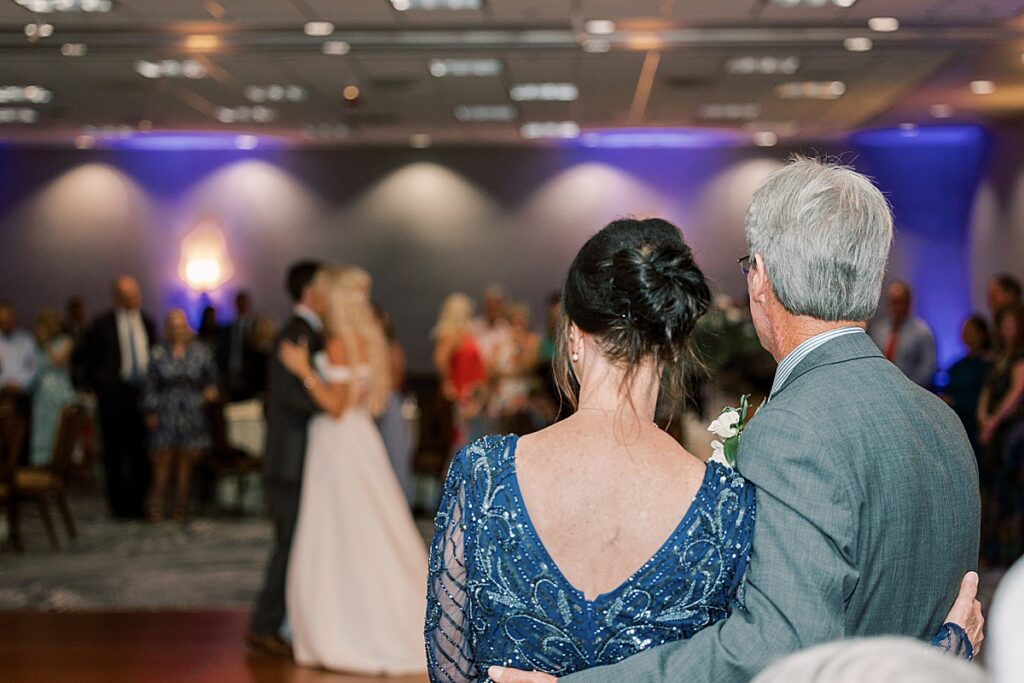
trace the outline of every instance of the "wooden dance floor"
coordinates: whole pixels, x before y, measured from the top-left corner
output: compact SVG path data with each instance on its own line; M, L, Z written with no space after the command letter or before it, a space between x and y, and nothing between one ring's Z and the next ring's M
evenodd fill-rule
M246 653L242 641L249 615L241 611L138 612L83 612L69 613L0 611L0 678L6 683L65 681L85 682L227 682L240 681L304 683L358 683L363 682L426 683L426 676L384 679L348 675L300 668L282 659Z

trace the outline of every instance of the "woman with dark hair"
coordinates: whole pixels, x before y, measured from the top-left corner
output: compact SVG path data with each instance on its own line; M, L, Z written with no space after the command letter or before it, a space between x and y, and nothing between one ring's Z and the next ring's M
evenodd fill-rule
M965 321L962 330L962 339L968 351L967 355L955 362L949 369L949 383L941 394L961 419L970 441L975 450L976 454L980 454L977 413L979 401L986 377L992 366L991 339L987 323L981 316L974 315Z
M686 451L653 422L659 392L679 401L692 356L690 334L711 301L709 286L676 228L666 221L622 219L610 224L584 244L567 273L554 360L556 379L576 411L566 419L531 435L487 436L462 449L451 465L431 550L426 631L429 666L433 681L484 681L489 664L563 674L614 662L668 641L682 639L725 617L741 601L738 591L745 570L754 524L754 491L737 473L718 463L706 463Z
M981 393L978 410L980 442L987 449L982 462L982 486L987 489L982 512L982 557L989 563L1004 566L1012 564L1024 552L1024 495L1022 491L1022 465L1024 461L1024 307L1014 306L1002 310L997 321L998 353Z

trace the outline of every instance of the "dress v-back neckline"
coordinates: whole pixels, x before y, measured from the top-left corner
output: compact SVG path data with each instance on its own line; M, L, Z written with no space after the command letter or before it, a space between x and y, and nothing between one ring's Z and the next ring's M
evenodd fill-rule
M528 510L520 484L516 457L519 435L513 434L506 445L507 455L511 463L512 476L511 480L516 501L524 520L524 525L532 536L545 561L550 564L553 573L571 593L587 604L596 604L613 597L628 587L669 549L677 538L689 524L692 518L698 511L698 500L702 491L709 485L710 478L713 474L713 468L707 464L701 482L684 514L665 541L661 543L651 556L614 588L590 598L569 580L551 554L539 533Z

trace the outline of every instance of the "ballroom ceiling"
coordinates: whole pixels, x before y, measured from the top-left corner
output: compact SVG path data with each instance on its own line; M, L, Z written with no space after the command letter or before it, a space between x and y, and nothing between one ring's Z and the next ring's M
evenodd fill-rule
M761 144L823 140L863 127L959 122L1020 121L1024 112L1024 0L0 0L0 139L69 142L170 130L208 131L281 138L312 145L389 144L544 144L547 138L623 128L726 130Z

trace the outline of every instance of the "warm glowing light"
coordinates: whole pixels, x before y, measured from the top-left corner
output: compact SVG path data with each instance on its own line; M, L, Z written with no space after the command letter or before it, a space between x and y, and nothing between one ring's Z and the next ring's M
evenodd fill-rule
M353 85L349 85L344 88L342 93L345 100L350 101L354 101L358 99L360 95L360 90L357 86Z
M346 55L351 51L351 46L348 42L342 41L325 41L322 46L322 51L324 54L337 56Z
M844 46L848 51L855 52L863 52L870 51L873 47L873 42L871 38L862 36L857 37L849 37L844 40Z
M309 36L320 37L331 35L334 32L335 28L334 24L324 21L309 21L304 26L304 33Z
M972 93L978 95L988 95L993 94L996 90L996 85L993 81L987 80L976 80L969 83L969 88Z
M603 19L594 19L587 21L584 25L584 30L588 33L598 35L606 35L614 33L616 29L616 25L614 21Z
M179 273L186 285L195 291L208 292L222 285L232 275L232 267L228 257L226 242L218 221L211 219L202 221L182 240Z
M185 48L192 51L212 51L218 49L221 45L220 37L216 35L191 35L185 41Z
M759 131L752 134L752 139L755 145L762 147L771 147L776 145L778 140L777 134L771 131Z
M899 20L893 17L875 17L868 20L868 25L871 30L878 32L894 32L898 30L900 26Z

